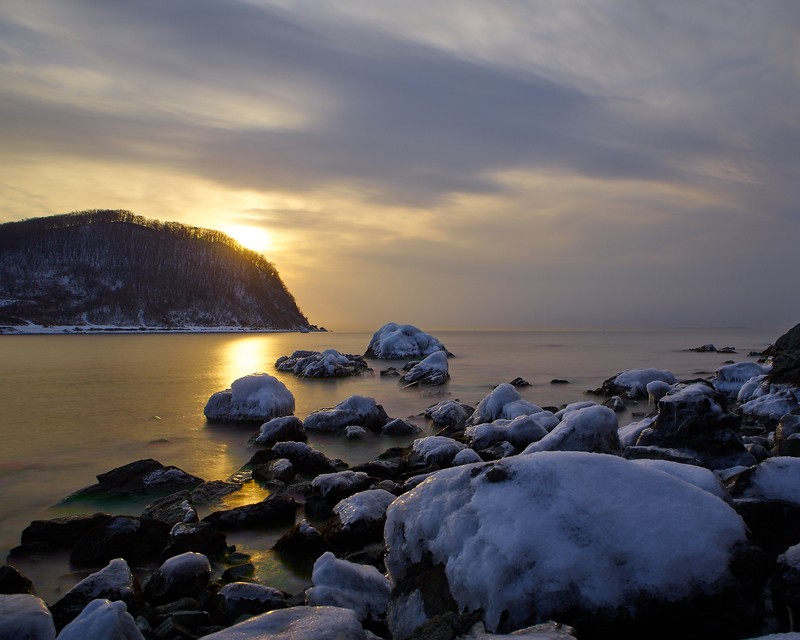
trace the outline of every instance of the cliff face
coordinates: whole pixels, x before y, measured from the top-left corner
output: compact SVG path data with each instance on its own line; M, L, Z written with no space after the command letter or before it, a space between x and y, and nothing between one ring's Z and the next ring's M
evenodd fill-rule
M150 220L125 211L90 211L0 224L0 325L20 326L29 323L54 326L113 325L123 327L242 327L268 329L309 329L309 325L272 264L259 254L244 248L222 232Z

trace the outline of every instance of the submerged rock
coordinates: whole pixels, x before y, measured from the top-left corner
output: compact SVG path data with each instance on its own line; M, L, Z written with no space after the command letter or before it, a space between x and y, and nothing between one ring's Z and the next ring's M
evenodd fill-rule
M224 422L264 422L272 418L293 414L295 407L295 399L286 386L276 378L266 373L255 373L235 380L229 389L214 393L209 399L204 409L204 414L209 421Z
M399 325L395 323L388 323L374 333L364 355L366 357L382 359L404 359L428 356L438 351L448 353L445 347L435 338L412 325Z

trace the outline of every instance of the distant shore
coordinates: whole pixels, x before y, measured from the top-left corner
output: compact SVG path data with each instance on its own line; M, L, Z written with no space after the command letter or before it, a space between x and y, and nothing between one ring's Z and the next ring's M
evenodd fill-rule
M227 326L216 326L212 327L198 326L164 327L100 325L59 325L49 326L29 324L30 325L18 325L0 326L0 335L59 335L63 334L84 335L113 334L155 334L166 333L170 334L183 333L327 333L325 328L314 328L276 329L253 327Z

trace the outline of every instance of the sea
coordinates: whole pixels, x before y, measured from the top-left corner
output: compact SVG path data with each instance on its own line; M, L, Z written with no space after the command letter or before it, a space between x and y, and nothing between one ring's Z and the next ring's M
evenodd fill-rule
M743 329L674 329L657 331L432 332L452 353L449 384L436 388L403 388L395 378L381 377L380 370L403 363L369 359L372 373L345 379L301 379L274 369L275 360L296 350L336 349L343 353L364 354L372 333L197 333L66 335L1 335L0 342L0 552L4 557L19 543L21 531L33 520L101 510L117 514L139 515L145 503L130 501L79 506L59 504L69 494L96 481L96 475L138 459L153 458L208 480L227 479L244 465L255 451L250 442L258 427L207 423L202 412L209 397L243 375L265 371L281 379L295 396L298 417L333 406L352 395L373 396L392 417L410 418L422 428L421 436L433 434L422 414L425 408L447 398L475 405L497 385L520 377L532 384L519 390L523 398L547 408L590 399L603 401L585 393L624 369L651 367L670 370L677 378L708 377L727 362L751 361L783 332ZM228 543L251 555L258 581L295 594L310 585L310 577L283 564L269 549L284 530L228 533ZM38 594L51 604L89 572L72 570L64 553L12 562L34 582ZM369 461L391 446L407 446L415 438L372 435L362 440L311 434L308 444L351 465ZM252 482L216 508L227 508L261 500L268 494ZM618 415L621 427L654 409L644 400ZM689 351L704 344L735 348L736 354ZM553 379L566 380L568 384L552 384Z

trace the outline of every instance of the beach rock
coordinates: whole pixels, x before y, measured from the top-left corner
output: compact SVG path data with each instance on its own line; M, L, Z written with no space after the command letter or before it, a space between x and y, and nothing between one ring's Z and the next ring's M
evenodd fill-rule
M542 411L531 415L520 416L512 420L499 419L492 422L467 427L465 435L474 449L480 450L488 448L502 441L509 441L516 449L521 450L530 444L543 438L560 422L550 411Z
M56 631L51 614L45 602L36 596L28 594L0 594L0 640L56 640Z
M800 386L800 324L798 324L777 339L772 347L773 367L768 376L771 383L783 383L795 386Z
M757 376L761 376L768 373L771 367L762 365L748 361L744 361L724 366L716 370L711 382L714 388L718 391L728 396L736 397L745 383Z
M153 459L142 459L127 464L96 476L99 482L79 490L67 497L64 501L68 502L88 499L101 500L150 495L167 495L183 489L190 489L202 483L203 479L189 474L174 466L165 466Z
M200 553L212 559L219 559L225 556L228 547L225 535L206 522L198 523L181 523L174 525L170 531L168 541L161 555L162 562L168 558L190 551Z
M294 441L305 442L307 439L302 421L297 416L283 416L271 420L261 425L259 432L254 441L258 444L269 446L282 441Z
M420 466L437 465L443 467L450 466L456 454L460 451L466 448L466 445L453 439L442 436L429 436L414 440L410 451L408 455L408 463L412 466Z
M424 620L448 610L456 614L481 611L487 630L504 633L549 620L558 620L575 627L582 638L645 637L656 628L660 637L679 636L689 628L695 637L739 637L755 629L761 618L759 598L767 578L762 555L748 543L746 527L736 512L721 499L669 474L612 456L580 452L544 452L440 471L389 506L385 531L387 550L386 564L393 587L388 618L394 640L405 640Z
M158 560L169 539L170 526L163 522L149 518L138 518L130 516L113 516L87 532L77 540L70 553L70 562L76 567L102 567L114 559L123 558L133 567L148 565Z
M782 416L776 428L775 433L774 445L772 452L775 456L789 456L800 457L800 408L793 411Z
M304 428L308 431L333 432L343 432L348 425L355 425L374 430L380 430L389 418L382 406L377 403L374 398L353 395L338 404L332 409L321 410L313 412L307 416L304 422Z
M156 519L171 525L179 523L195 523L199 521L198 514L192 503L191 494L187 489L170 495L159 498L147 505L142 512L142 517Z
M323 553L332 549L326 537L304 519L277 540L272 549L282 556L306 566L310 569L316 559Z
M338 559L331 552L326 552L315 562L312 574L312 582L314 586L306 590L306 597L311 606L334 606L353 610L361 621L377 621L385 617L388 600L391 588L388 579L374 567L361 565Z
M415 384L434 386L442 385L450 379L447 355L444 351L438 351L429 355L421 361L415 364L404 374L399 379L400 384L407 386Z
M545 451L582 451L620 455L622 451L619 439L617 418L614 412L606 407L597 404L565 413L560 423L541 439L529 445L524 449L523 454L528 454Z
M700 460L703 465L711 469L722 469L740 465L749 466L757 462L746 450L738 432L740 421L739 417L726 411L724 396L707 384L700 383L678 385L658 402L658 414L652 425L641 433L637 442L637 446L654 446L662 448L676 449Z
M620 396L613 396L602 403L602 405L610 409L616 413L619 413L625 411L626 407L625 403Z
M243 640L247 639L292 640L308 639L321 640L367 640L367 636L354 610L336 607L320 606L296 606L266 613L203 637L203 640Z
M214 393L209 399L204 409L204 414L209 421L222 422L264 422L276 417L291 415L296 407L293 395L281 381L266 373L254 373L235 380L229 389Z
M70 549L80 537L94 527L108 520L111 516L106 513L99 512L89 515L77 515L67 516L46 520L35 520L21 532L21 545L32 545L41 544L53 549Z
M399 325L395 323L387 323L374 333L364 355L365 357L383 359L404 359L428 356L438 351L442 351L449 355L445 347L434 337L411 325Z
M257 466L252 469L253 479L260 482L269 483L277 481L287 484L292 481L296 474L295 468L291 461L285 458L279 458Z
M0 566L0 594L6 595L15 594L34 594L34 590L32 582L18 570L14 567L8 565Z
M56 627L59 630L77 617L92 600L103 598L112 601L123 601L129 611L136 611L143 605L143 592L138 580L134 575L126 561L119 558L111 561L106 567L88 576L76 584L59 600L50 607Z
M255 616L267 612L285 608L287 604L285 595L277 589L258 584L243 582L234 582L221 587L215 599L216 620L225 625L231 625L243 615Z
M330 473L336 471L336 463L323 454L304 443L296 442L281 442L274 445L271 450L277 458L285 458L289 460L298 472L303 473L317 474L322 473Z
M191 490L191 499L193 504L205 504L216 501L223 497L241 489L243 485L239 482L234 482L218 480L204 482Z
M306 493L305 511L308 516L315 519L326 519L331 515L333 508L339 501L356 493L370 488L373 484L373 479L363 472L355 472L351 470L346 470L341 472L319 475L312 481Z
M296 511L299 505L293 498L280 495L271 495L260 502L214 512L203 518L202 522L206 522L217 528L224 530L231 530L256 527L274 527L293 522Z
M105 599L97 599L90 602L77 617L64 628L58 636L59 640L86 640L90 638L112 638L116 640L145 640L138 628L132 616L127 612L125 603L118 601L111 602Z
M144 594L146 601L154 605L163 604L174 601L182 597L190 597L200 600L202 594L207 588L211 573L211 568L208 558L202 554L194 552L187 552L168 559L153 573L144 585Z
M310 351L296 351L289 356L283 356L276 361L275 366L280 371L290 372L300 377L324 378L331 377L344 377L361 374L369 370L369 366L362 356L351 354L343 354L333 349L328 349L322 352Z
M397 498L394 494L382 489L372 489L357 493L340 501L333 507L331 519L325 525L322 532L324 536L336 550L342 553L357 551L369 544L382 541L387 508Z
M397 436L412 435L420 432L421 430L418 426L411 422L400 418L396 418L387 422L382 428L382 433L386 435Z
M459 429L464 427L467 421L474 411L474 408L457 400L444 400L425 409L424 413L425 417L432 421L436 427L441 428Z
M510 420L522 415L528 415L541 412L542 408L523 399L515 387L507 383L499 385L481 400L467 421L467 425L474 425L493 422L499 419L505 419Z
M613 396L617 395L623 398L632 399L647 397L647 384L657 380L671 385L675 383L675 379L671 371L649 368L624 370L605 380L601 387L591 392L597 395Z

